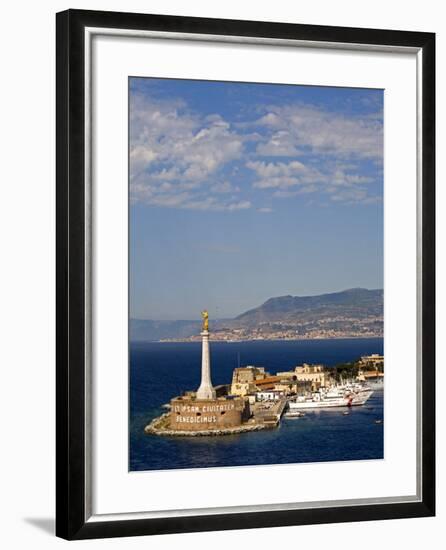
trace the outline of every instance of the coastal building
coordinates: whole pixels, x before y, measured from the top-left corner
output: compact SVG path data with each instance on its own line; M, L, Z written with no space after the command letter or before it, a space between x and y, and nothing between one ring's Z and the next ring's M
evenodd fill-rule
M359 367L366 370L378 370L383 371L384 365L384 356L379 354L370 354L372 355L362 356L359 362Z
M379 381L383 382L384 378L384 373L379 371L380 370L364 370L360 369L357 376L357 380L361 382L379 382Z
M256 381L256 385L257 391L266 390L273 390L277 384L281 382L283 380L281 376L273 375L275 376L268 376L261 380Z
M231 384L230 393L231 395L236 396L244 397L252 394L256 392L257 388L255 384L246 382L235 383Z
M262 367L249 366L234 368L230 392L231 395L244 396L255 393L257 390L257 384L269 377L269 373Z
M307 391L311 390L311 384L303 381L299 381L290 379L285 379L274 385L274 390L283 392L285 396L286 395L293 395L299 393L303 391Z
M279 372L275 375L271 375L262 367L249 366L236 368L233 372L232 383L229 390L230 395L246 397L253 395L258 395L259 392L281 392L285 395L291 395L307 391L325 384L328 377L322 365L304 365L304 367L297 367L292 371Z
M264 367L257 367L249 365L249 366L234 368L232 382L235 383L239 383L254 382L257 380L262 380L270 375L265 371Z
M276 375L285 379L289 379L294 381L311 383L313 389L330 385L331 381L331 374L322 364L310 364L304 363L300 366L296 366L293 371L278 372Z

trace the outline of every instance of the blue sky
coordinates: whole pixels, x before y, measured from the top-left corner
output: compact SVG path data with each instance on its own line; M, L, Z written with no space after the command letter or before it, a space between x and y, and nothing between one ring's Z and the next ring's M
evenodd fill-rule
M137 78L130 78L130 316L143 319L195 319L206 306L214 318L232 317L274 296L315 294L353 287L379 288L383 287L383 90Z

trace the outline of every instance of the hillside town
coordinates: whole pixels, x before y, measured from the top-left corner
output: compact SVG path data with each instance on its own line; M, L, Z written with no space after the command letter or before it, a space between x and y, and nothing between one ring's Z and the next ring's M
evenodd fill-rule
M258 340L295 340L341 338L360 338L383 337L383 320L381 315L374 315L362 319L343 317L324 318L315 321L290 323L280 321L261 323L257 326L224 327L216 329L212 335L212 341L232 342ZM164 338L159 340L163 342L178 341L192 342L200 340L200 335L193 335L182 338Z

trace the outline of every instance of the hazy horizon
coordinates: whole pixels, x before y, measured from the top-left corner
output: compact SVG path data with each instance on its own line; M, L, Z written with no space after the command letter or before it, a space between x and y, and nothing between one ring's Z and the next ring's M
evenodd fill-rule
M360 288L366 290L370 291L383 290L383 288L373 288L365 289L362 287L353 287L348 289L336 290L332 292L328 292L305 295L283 295L273 296L266 298L261 302L257 304L253 305L246 310L241 311L232 317L224 317L212 318L212 320L231 320L245 312L260 306L270 299L278 298L286 296L301 297L318 296L326 294L334 294ZM196 314L194 318L164 318L166 319L158 318L141 318L129 316L132 320L143 321L145 320L150 321L201 321L201 310L197 310Z

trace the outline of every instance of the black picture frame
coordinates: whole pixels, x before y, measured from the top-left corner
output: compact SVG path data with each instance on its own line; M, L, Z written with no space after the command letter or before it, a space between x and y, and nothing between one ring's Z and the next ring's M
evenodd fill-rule
M57 251L56 294L56 392L56 535L69 540L94 538L297 525L431 516L435 514L435 207L435 34L429 33L229 20L77 10L69 10L56 14L56 167L57 189L56 207ZM376 503L357 506L331 506L314 508L213 514L207 515L88 522L86 503L86 442L85 413L86 393L85 352L86 309L85 200L85 57L84 32L87 27L142 30L236 36L288 39L336 44L355 44L417 48L422 53L421 154L420 159L421 199L421 309L421 334L420 338L422 387L421 394L421 498L419 502Z

